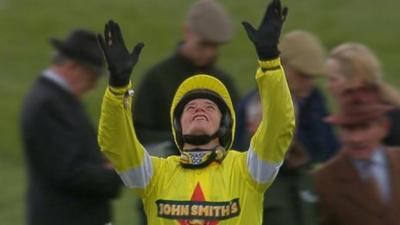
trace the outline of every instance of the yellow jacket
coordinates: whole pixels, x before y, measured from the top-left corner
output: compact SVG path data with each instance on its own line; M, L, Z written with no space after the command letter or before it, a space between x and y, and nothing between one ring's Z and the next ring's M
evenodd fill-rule
M214 162L202 169L186 169L181 166L179 157L170 155L167 159L150 156L138 140L135 133L131 111L131 100L125 94L131 85L123 88L107 88L104 97L102 106L98 137L101 148L104 153L113 164L126 186L135 190L142 198L149 225L204 224L231 224L240 225L244 224L255 225L262 223L263 193L272 183L284 159L285 153L291 141L294 128L294 114L292 101L282 66L279 59L274 60L259 62L260 67L257 71L256 77L263 109L263 119L258 129L252 138L250 149L246 152L238 152L234 150L229 150L224 160L220 163ZM158 104L153 101L148 104Z

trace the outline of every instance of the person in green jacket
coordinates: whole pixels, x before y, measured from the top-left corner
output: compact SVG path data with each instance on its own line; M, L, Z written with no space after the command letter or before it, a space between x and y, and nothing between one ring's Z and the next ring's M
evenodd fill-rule
M293 141L289 149L281 169L274 182L265 194L263 218L263 225L317 225L316 209L318 201L318 196L315 190L314 182L310 172L311 168L311 161L309 156L304 148L299 142Z
M207 74L215 77L222 81L226 86L231 96L234 103L238 100L238 91L231 76L216 66L220 47L230 41L233 35L233 31L231 19L226 10L217 1L211 0L199 0L192 5L188 12L182 29L183 33L183 40L179 42L173 54L152 66L144 75L141 81L135 91L133 112L136 124L135 128L138 134L139 139L146 146L162 143L166 141L173 142L169 121L169 111L172 100L176 90L181 82L187 78L195 74ZM180 153L178 151L174 151L175 155Z

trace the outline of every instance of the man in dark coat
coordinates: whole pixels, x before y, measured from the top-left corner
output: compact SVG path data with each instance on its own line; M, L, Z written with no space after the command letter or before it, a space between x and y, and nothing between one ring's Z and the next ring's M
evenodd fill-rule
M137 134L142 143L146 145L168 141L173 141L171 134L171 127L169 117L170 106L176 90L181 82L190 76L202 73L214 76L223 82L227 87L234 103L238 98L238 92L231 77L227 74L215 66L218 55L218 50L221 45L229 41L233 34L230 18L224 8L218 2L211 0L199 0L190 9L183 28L184 37L182 42L178 44L176 51L169 57L148 70L140 84L135 92L134 106L134 115Z
M27 166L28 179L27 202L27 224L34 225L103 225L111 221L110 199L117 197L120 190L121 181L110 165L101 155L97 142L96 132L80 100L83 95L93 87L103 71L104 60L94 34L84 30L75 30L63 41L55 39L51 41L56 50L52 63L49 68L42 73L29 92L23 104L21 123L21 128Z

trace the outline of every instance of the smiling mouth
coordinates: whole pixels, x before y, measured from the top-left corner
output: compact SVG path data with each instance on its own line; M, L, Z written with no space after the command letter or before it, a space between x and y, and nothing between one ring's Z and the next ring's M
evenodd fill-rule
M204 115L197 115L193 117L192 121L199 120L203 120L208 121L207 117Z

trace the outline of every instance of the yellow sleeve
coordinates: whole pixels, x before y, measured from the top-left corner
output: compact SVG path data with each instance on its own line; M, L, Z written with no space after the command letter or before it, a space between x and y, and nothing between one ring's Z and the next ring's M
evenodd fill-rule
M294 131L295 125L294 112L292 100L284 72L278 57L277 59L266 61L259 61L259 67L256 74L256 79L259 91L262 107L262 120L257 130L251 139L250 147L247 153L246 163L252 182L256 186L258 190L263 191L272 183L278 172L284 160L285 154L291 141Z
M130 83L128 86L121 88L108 87L105 92L102 104L98 135L98 140L101 150L111 162L126 186L137 190L142 195L148 192L149 187L154 174L155 166L159 166L159 161L148 154L137 138L133 125L131 109L131 97L127 94L132 85Z

